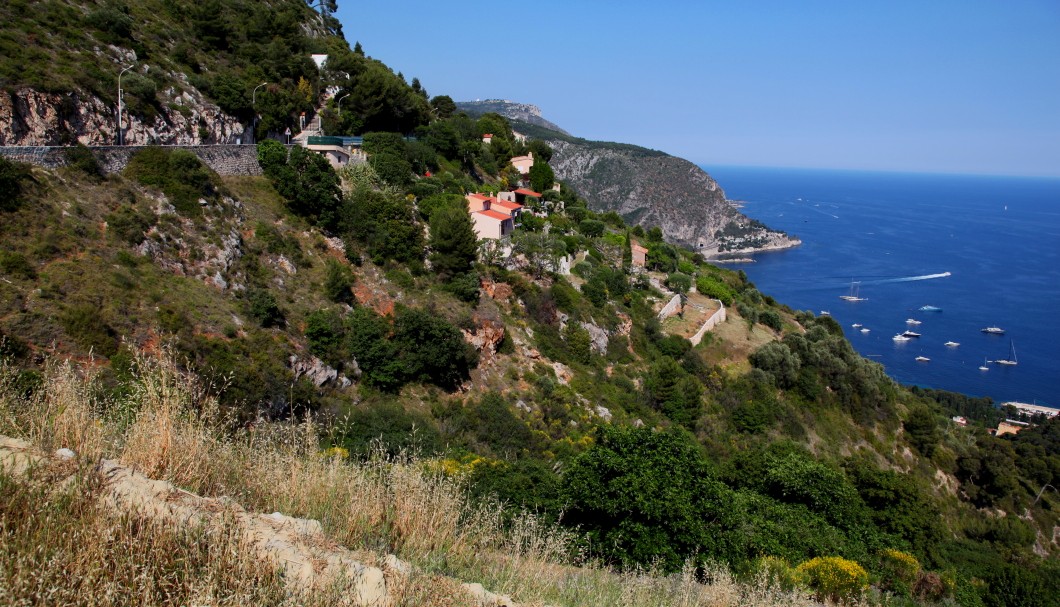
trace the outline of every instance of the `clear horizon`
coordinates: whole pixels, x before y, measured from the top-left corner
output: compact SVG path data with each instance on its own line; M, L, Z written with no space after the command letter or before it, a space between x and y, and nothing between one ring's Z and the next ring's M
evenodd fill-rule
M897 2L884 5L814 1L795 5L777 0L746 3L672 1L647 5L626 0L605 4L540 0L519 19L508 19L495 4L472 0L456 11L439 11L436 4L413 0L398 3L354 5L340 0L338 13L347 39L410 80L417 76L431 95L448 95L458 101L498 98L538 105L544 117L585 139L618 141L661 150L701 165L753 166L1046 177L1060 177L1060 3L1042 0L1019 0L1010 3L946 0L930 3Z

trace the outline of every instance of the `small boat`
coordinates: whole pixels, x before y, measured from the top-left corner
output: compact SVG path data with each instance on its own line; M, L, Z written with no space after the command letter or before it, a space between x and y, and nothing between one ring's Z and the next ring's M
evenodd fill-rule
M982 329L980 331L988 334L1001 335L1005 333L1005 331L998 327L987 327Z
M926 305L919 308L919 311L928 312L940 312L943 310L937 306Z
M919 362L929 362L930 358L921 355L916 357L915 360Z
M907 330L900 334L908 338L917 338L921 337L921 334L910 330Z
M822 310L819 312L819 316L830 316L830 312L826 310Z
M898 334L893 337L893 341L901 343L910 341L910 338L906 336L903 334Z
M998 359L994 361L997 364L1008 366L1016 366L1018 363L1015 352L1014 348L1014 344L1010 339L1010 358L1006 359Z
M863 298L859 296L860 282L852 281L849 293L846 295L841 295L840 298L846 301L854 302L867 301L867 298Z
M854 328L861 328L863 324L859 323L855 323L851 325Z
M913 325L918 325L922 324L922 322L911 318L906 320L906 324Z
M960 345L959 342L950 341L946 341L944 345L948 347L957 347Z
M984 357L984 362L979 368L980 371L988 371L989 367L985 366L990 362L985 358Z
M870 332L870 329L868 328L861 328L860 331L861 333L865 334Z

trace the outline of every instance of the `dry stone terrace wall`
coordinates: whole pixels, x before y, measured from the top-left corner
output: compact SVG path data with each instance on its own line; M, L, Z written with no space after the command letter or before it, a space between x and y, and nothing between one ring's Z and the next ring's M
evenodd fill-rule
M251 144L243 145L222 144L224 145L184 145L162 146L168 149L182 149L194 154L219 175L262 175L262 170L258 162L256 145ZM61 146L0 146L0 156L9 160L31 164L47 168L58 168L67 164L65 152L69 148ZM133 154L145 146L89 146L102 168L107 173L117 173L124 169Z

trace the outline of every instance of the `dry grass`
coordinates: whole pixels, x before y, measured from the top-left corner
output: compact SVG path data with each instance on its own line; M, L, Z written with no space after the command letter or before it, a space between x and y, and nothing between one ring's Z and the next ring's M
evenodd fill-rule
M0 433L25 438L47 450L68 446L88 461L110 457L199 494L231 497L248 509L319 520L330 538L377 563L385 553L394 553L415 566L415 573L390 584L396 605L462 605L471 600L451 578L477 583L529 605L811 605L803 594L782 591L763 581L748 585L737 583L722 566L697 579L692 569L668 577L649 572L617 573L580 559L571 532L527 514L512 516L497 504L471 502L461 479L444 476L433 462L410 457L388 458L378 453L362 463L324 454L318 445L322 430L310 418L299 424L258 423L248 428L232 427L197 381L165 358L138 360L138 375L123 397L106 398L91 373L63 363L47 367L43 387L29 398L15 391L14 371L0 363ZM107 599L79 599L97 604L278 604L286 600L276 575L245 559L229 537L197 538L194 531L158 529L136 520L116 520L97 510L91 497L92 476L86 474L75 497L58 498L31 486L21 487L8 480L0 483L0 543L2 561L16 564L0 573L0 597L29 605L45 588L64 597L88 590ZM30 505L38 500L50 505L36 515ZM146 584L142 597L130 594L137 584ZM331 604L333 597L321 596L314 604Z

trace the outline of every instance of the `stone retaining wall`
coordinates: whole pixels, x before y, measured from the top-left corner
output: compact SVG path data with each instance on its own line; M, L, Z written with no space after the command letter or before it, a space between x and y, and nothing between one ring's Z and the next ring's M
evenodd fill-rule
M221 175L262 175L262 170L258 162L256 145L251 144L241 145L226 144L222 145L186 145L162 146L168 149L182 149L193 153L214 171ZM9 160L31 164L47 168L58 168L67 164L65 153L68 148L59 146L0 146L0 156ZM108 173L116 173L124 169L133 154L145 146L89 146L103 170Z
M679 312L681 305L681 294L676 294L660 311L656 317L661 321Z
M727 320L727 313L724 304L719 300L712 300L717 302L720 307L717 311L708 318L696 334L691 337L690 341L694 346L699 344L705 334L719 324Z

